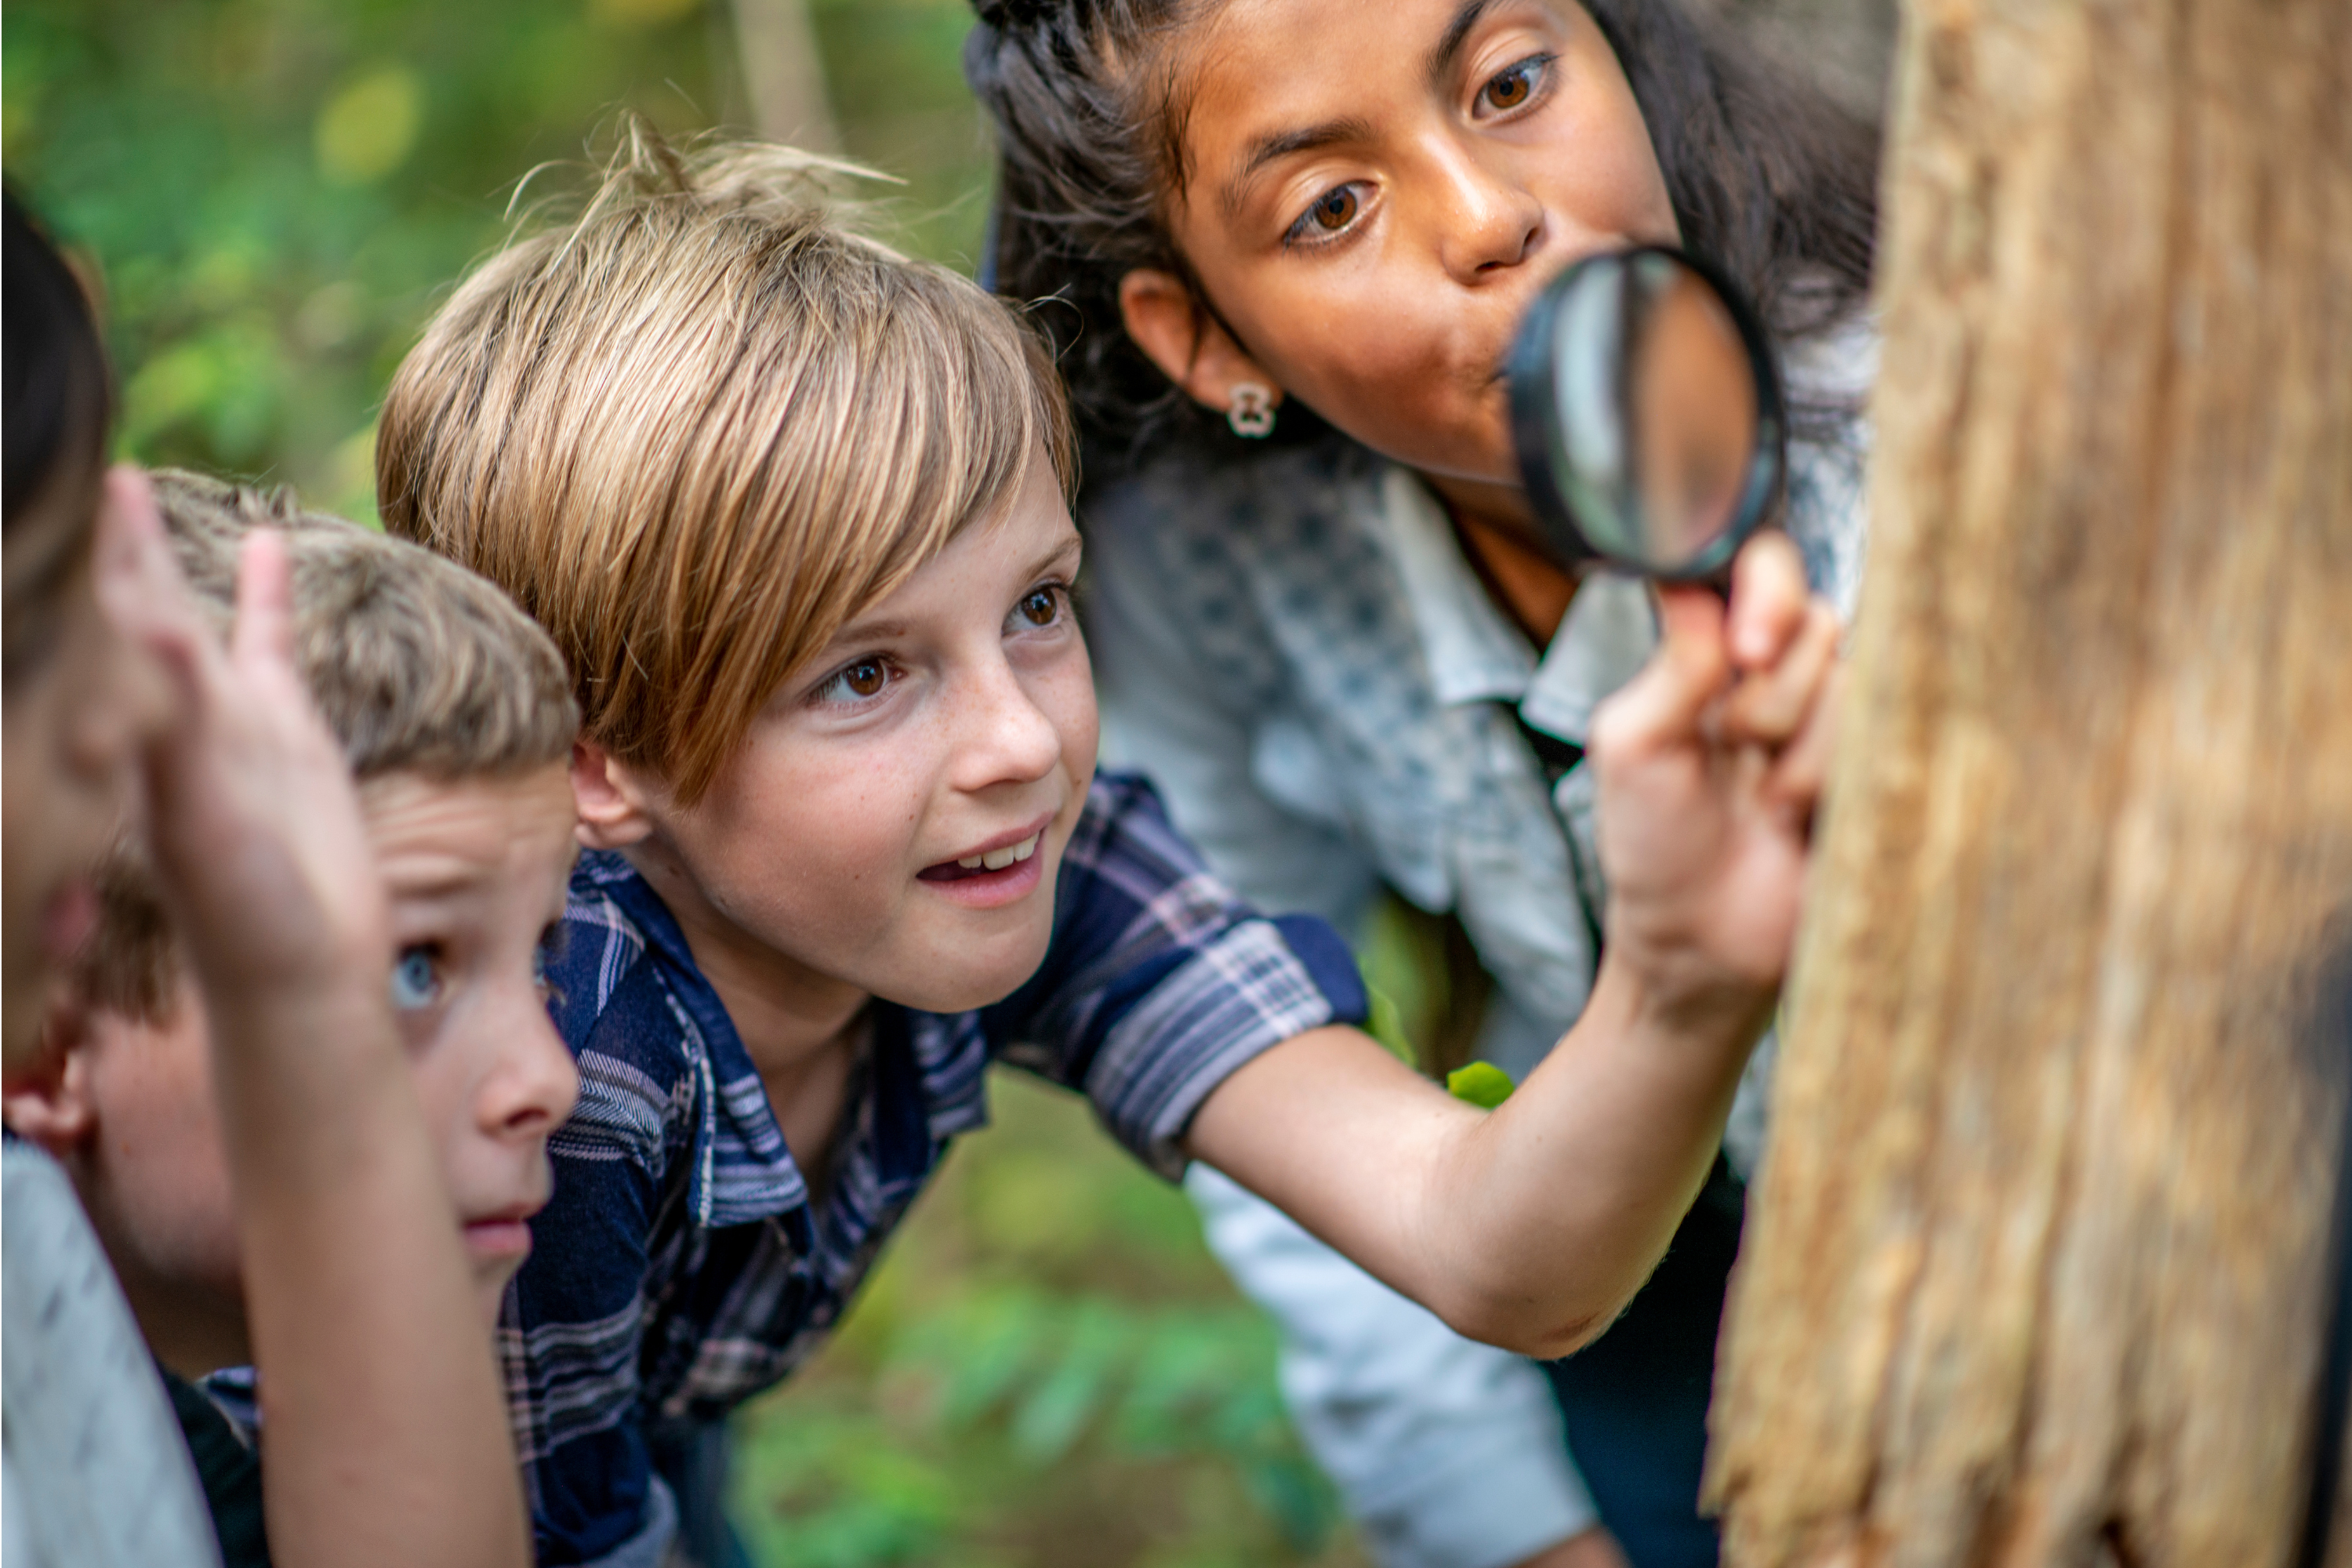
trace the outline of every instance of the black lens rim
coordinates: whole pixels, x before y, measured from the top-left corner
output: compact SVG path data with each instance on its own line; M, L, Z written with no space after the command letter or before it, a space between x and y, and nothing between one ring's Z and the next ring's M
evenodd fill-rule
M1546 542L1563 565L1574 567L1592 561L1664 583L1703 581L1719 576L1744 543L1775 512L1786 483L1786 407L1771 343L1753 304L1723 269L1702 257L1669 245L1642 245L1597 254L1574 263L1545 285L1521 323L1507 363L1512 435L1522 481ZM1690 268L1715 288L1728 311L1748 353L1759 408L1757 449L1732 521L1714 543L1684 567L1663 568L1597 546L1580 522L1549 463L1549 432L1558 426L1557 378L1549 363L1554 321L1561 300L1585 269L1601 263L1622 263L1650 253L1664 257Z

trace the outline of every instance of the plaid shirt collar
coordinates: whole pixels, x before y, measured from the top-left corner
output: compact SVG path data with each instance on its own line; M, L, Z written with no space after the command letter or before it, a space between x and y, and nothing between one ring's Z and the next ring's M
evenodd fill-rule
M621 982L648 952L664 984L661 996L639 998L641 1007L675 1007L701 1047L695 1059L705 1079L688 1168L685 1204L696 1224L710 1228L777 1218L796 1253L815 1247L810 1183L785 1144L761 1077L719 996L705 976L673 914L623 855L602 850L582 856L566 919L568 942L594 942L602 945L592 1017L631 1004L616 994ZM854 1081L851 1098L866 1100L859 1137L839 1158L866 1163L874 1197L891 1208L911 1196L928 1177L946 1140L986 1122L984 1096L978 1079L947 1070L957 1058L984 1048L974 1015L919 1015L879 1000L871 1005L871 1042L862 1093ZM928 1090L951 1084L954 1091L937 1100ZM638 1027L658 1019L623 1019Z

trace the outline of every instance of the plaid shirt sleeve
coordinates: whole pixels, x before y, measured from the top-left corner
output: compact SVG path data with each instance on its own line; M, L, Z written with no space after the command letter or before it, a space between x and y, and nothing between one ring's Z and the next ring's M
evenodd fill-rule
M1368 1014L1366 995L1352 956L1338 934L1318 918L1262 916L1217 879L1170 824L1152 787L1138 775L1100 774L1062 863L1053 945L1038 975L982 1019L992 1050L1003 1058L1086 1093L1109 1131L1152 1170L1174 1180L1187 1163L1178 1144L1202 1101L1231 1073L1265 1049L1308 1029L1334 1023L1360 1024Z

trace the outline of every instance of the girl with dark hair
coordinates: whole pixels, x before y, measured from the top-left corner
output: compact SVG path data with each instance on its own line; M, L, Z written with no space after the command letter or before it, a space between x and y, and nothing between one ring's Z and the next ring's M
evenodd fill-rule
M1874 224L1875 130L1758 63L1664 0L981 0L966 73L997 123L1003 153L992 278L1053 336L1072 385L1090 468L1080 508L1093 566L1089 625L1111 750L1156 778L1178 823L1240 890L1269 909L1308 909L1358 930L1382 888L1452 922L1490 982L1475 1052L1520 1078L1583 1010L1609 921L1584 746L1593 711L1658 646L1654 598L1631 581L1564 570L1538 548L1511 452L1502 363L1513 329L1540 285L1574 258L1633 243L1675 243L1716 259L1756 300L1781 354L1795 425L1785 526L1815 591L1849 611L1862 556L1860 405L1875 362L1864 313ZM1464 1342L1211 1173L1190 1179L1220 1255L1288 1329L1284 1377L1295 1415L1390 1568L1632 1562L1643 1568L1713 1563L1717 1536L1696 1509L1716 1331L1761 1122L1769 1041L1731 1110L1725 1152L1652 1285L1593 1347L1543 1370Z

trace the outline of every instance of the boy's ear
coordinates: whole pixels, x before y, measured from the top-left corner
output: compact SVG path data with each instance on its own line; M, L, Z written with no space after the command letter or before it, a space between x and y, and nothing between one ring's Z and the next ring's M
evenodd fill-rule
M1279 385L1198 301L1190 287L1172 274L1152 268L1134 268L1122 276L1118 300L1129 336L1174 384L1205 407L1223 414L1233 407L1234 388L1248 382L1268 389L1277 407L1283 395Z
M11 1131L60 1159L94 1137L98 1128L97 1110L89 1089L89 1047L94 1020L89 1005L75 998L62 998L52 1005L46 1018L36 1063L22 1074L11 1075L0 1095L0 1114Z
M619 849L645 839L652 831L653 820L646 809L641 782L604 747L589 741L575 741L569 768L577 813L576 836L583 847L593 849Z

